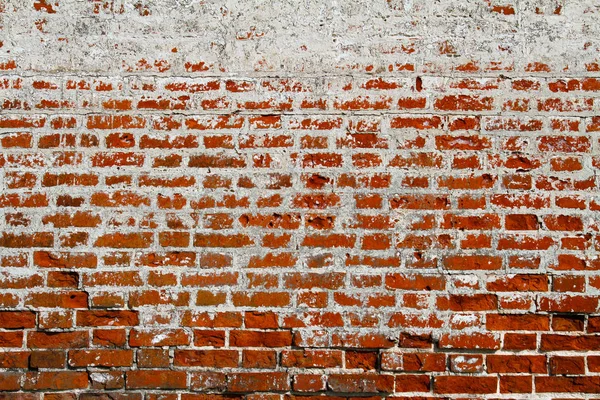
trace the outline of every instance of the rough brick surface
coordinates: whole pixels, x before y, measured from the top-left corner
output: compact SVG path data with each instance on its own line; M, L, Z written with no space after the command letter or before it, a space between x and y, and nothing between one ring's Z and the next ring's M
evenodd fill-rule
M0 390L2 399L217 400L221 399L280 400L301 397L425 399L597 398L600 393L600 234L598 176L600 165L600 4L594 0L379 0L369 1L7 0L0 2Z

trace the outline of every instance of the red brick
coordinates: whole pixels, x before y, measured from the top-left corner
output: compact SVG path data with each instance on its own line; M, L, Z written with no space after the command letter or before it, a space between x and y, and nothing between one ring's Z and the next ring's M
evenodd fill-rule
M74 350L69 351L68 360L69 365L75 367L127 367L133 365L133 352L130 350Z
M327 382L327 386L332 392L349 393L389 393L393 392L394 384L394 377L391 375L354 374L353 374L329 374Z
M66 371L52 372L46 371L48 372L28 372L23 383L23 390L65 390L84 389L88 387L88 376L87 372Z
M129 389L162 389L166 390L183 389L187 388L187 375L185 371L152 370L134 370L126 372L126 387Z
M497 377L458 376L436 376L434 382L434 389L435 393L446 394L466 393L467 394L481 394L496 393L497 389L498 381Z
M259 373L241 372L228 375L227 388L228 392L276 392L287 391L291 389L289 376L283 372L261 372Z

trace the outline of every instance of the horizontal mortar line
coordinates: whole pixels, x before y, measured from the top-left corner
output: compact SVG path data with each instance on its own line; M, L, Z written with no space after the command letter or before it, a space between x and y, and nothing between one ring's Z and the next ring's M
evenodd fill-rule
M600 78L600 74L595 71L591 72L543 73L532 75L515 72L500 71L496 72L462 73L451 74L445 73L440 74L424 72L387 72L376 73L360 72L308 74L289 72L282 73L266 72L232 72L219 74L187 73L179 73L175 75L167 74L121 72L94 72L84 71L54 72L28 70L22 73L9 71L2 71L0 78L12 76L26 78L47 76L52 77L72 77L79 78L86 77L99 78L103 77L110 78L150 77L167 79L172 78L247 78L254 79L263 78L286 79L319 79L335 77L356 77L375 78L379 77L400 78L416 77L441 78L496 78L511 79L526 78L549 79L559 79L565 77Z
M299 115L308 117L313 116L339 116L368 115L385 117L389 115L398 116L409 116L413 115L428 116L488 117L553 118L588 118L600 115L600 110L580 112L576 114L546 112L542 114L525 113L517 114L490 111L486 112L476 111L444 111L421 109L412 111L408 110L376 110L310 111L305 111L301 109L291 111L273 110L243 110L239 109L210 111L206 110L154 110L142 109L120 110L101 110L86 112L81 112L79 107L71 109L58 109L54 112L49 112L45 110L3 110L2 116L22 115L31 116L69 116L73 115L82 116L165 116L231 116L240 115L244 116L285 115L295 116ZM434 131L436 128L429 129Z

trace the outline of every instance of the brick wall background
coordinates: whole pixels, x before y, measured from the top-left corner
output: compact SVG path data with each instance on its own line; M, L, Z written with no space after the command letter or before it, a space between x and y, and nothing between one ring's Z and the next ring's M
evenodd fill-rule
M599 248L600 88L600 3L595 0L452 0L293 1L5 0L0 3L0 390L2 399L218 400L223 399L274 400L313 397L421 399L522 399L595 398L600 392Z

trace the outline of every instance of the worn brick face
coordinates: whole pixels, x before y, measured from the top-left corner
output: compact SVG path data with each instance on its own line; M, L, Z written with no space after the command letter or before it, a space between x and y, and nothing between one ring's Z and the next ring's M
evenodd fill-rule
M58 400L122 399L172 400L213 399L282 400L304 396L383 399L587 399L600 395L600 191L600 56L597 0L441 1L415 0L298 1L0 0L0 398L5 399Z

